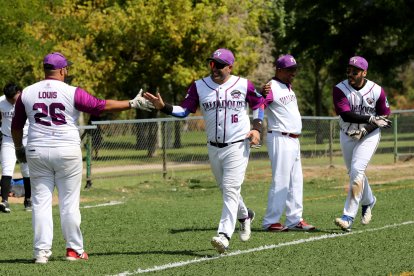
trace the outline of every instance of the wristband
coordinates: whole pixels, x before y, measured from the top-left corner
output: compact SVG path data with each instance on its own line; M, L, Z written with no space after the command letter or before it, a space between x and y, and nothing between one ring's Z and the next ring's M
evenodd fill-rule
M173 106L171 104L165 103L163 108L159 110L162 112L168 115L171 115L173 111Z

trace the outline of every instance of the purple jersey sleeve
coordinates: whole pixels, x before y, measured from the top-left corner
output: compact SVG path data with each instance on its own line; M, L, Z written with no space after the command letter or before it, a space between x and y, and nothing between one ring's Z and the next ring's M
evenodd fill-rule
M106 100L99 99L93 96L84 90L78 87L75 92L75 107L77 110L91 114L95 116L99 116L102 112L104 109L106 104Z
M337 115L338 115L344 112L351 111L351 108L348 100L345 95L339 88L335 86L333 89L333 102L335 109Z
M187 94L184 100L182 101L181 106L182 107L188 109L191 113L195 113L199 105L199 97L197 92L197 88L195 82L193 82L190 86L187 91Z
M389 115L391 112L389 106L384 89L382 87L379 99L376 102L376 113L381 116L384 115Z
M252 82L248 80L247 81L247 89L246 100L249 104L250 107L254 110L258 109L258 108L264 104L264 99L261 94L258 93L255 88Z
M27 118L27 116L24 105L21 99L21 95L20 95L17 100L15 106L15 111L14 116L12 120L11 128L13 129L20 130L24 128Z

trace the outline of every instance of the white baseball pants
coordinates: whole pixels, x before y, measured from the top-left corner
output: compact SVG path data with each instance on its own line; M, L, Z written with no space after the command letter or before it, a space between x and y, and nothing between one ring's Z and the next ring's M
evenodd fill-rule
M288 227L298 224L302 218L303 208L303 178L300 151L300 144L299 139L283 135L279 132L273 131L267 134L267 147L272 169L272 179L268 195L268 203L266 213L263 222L263 228L267 229L272 224L280 222L281 217L286 207L286 220L285 225Z
M235 230L237 219L247 218L249 213L241 195L241 186L244 180L246 170L248 163L250 148L248 140L242 142L233 144L223 148L219 148L208 144L208 151L211 167L217 183L222 193L223 203L222 213L217 233L225 233L230 239Z
M83 245L83 237L80 229L81 217L79 208L82 173L82 156L80 146L50 147L38 147L28 146L26 149L26 154L31 174L32 208L32 222L34 233L34 251L35 257L40 250L51 250L52 247L53 235L52 198L55 185L57 187L62 231L66 244L66 248L71 248L80 254L84 252Z
M350 179L349 185L349 189L344 208L343 213L345 215L355 218L358 211L359 204L368 205L372 203L374 199L368 180L365 174L366 169L379 144L381 134L379 129L377 129L358 141L353 140L352 138L348 136L342 131L340 131L340 141L343 155ZM353 197L351 188L353 181L357 178L363 179L363 192L356 198Z
M7 136L3 135L1 147L1 159L2 175L7 176L13 176L16 163L17 159L16 160L14 141L13 143L12 137ZM20 166L21 173L23 177L28 177L30 176L29 172L29 168L27 163L21 163ZM24 137L23 138L23 145L27 145L27 136L26 136Z

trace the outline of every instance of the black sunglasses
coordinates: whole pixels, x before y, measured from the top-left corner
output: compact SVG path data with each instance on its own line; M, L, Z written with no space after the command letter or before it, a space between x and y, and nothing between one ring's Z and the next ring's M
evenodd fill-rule
M347 69L346 74L347 75L357 76L359 73L363 71L364 70L352 69Z
M226 67L227 66L228 66L227 64L223 64L215 61L210 61L210 65L211 64L217 69L222 69Z

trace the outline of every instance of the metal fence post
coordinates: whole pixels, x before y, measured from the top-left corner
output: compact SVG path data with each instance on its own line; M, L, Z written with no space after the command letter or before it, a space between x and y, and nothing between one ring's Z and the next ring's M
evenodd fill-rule
M334 167L333 162L333 140L334 124L334 120L330 120L329 127L329 157L330 167L332 168Z
M86 135L86 142L85 146L86 148L86 182L85 189L87 189L91 188L92 184L91 175L91 168L92 150L92 139L91 134L88 130L88 132Z
M394 164L397 163L398 153L398 135L397 130L398 130L397 126L398 122L398 114L394 114L393 119L393 125L394 143Z
M166 154L166 145L167 141L166 128L166 122L163 121L161 124L162 142L162 151L163 169L163 177L165 180L167 173Z

